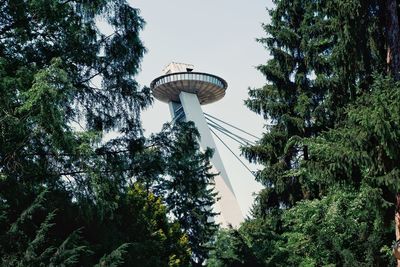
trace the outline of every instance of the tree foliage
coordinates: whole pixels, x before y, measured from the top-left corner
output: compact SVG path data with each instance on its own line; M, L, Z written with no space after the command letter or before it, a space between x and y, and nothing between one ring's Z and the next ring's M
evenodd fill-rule
M181 134L179 129L164 134L177 142L161 142L156 138L144 138L139 113L153 102L148 88L141 88L135 80L145 49L138 35L145 24L138 11L124 0L113 1L103 0L2 0L0 4L0 248L1 266L189 266L192 253L203 260L207 253L206 242L212 237L216 226L207 222L209 211L202 207L213 203L211 184L213 175L209 174L209 151L203 154L198 151L197 135L192 126ZM198 202L188 208L188 203L172 203L174 194L170 189L183 194L195 194L187 200ZM167 185L173 180L184 181L188 178L188 187L182 188ZM160 185L165 185L166 197L160 191ZM173 157L180 157L180 162L172 161ZM101 28L110 28L107 34ZM192 164L185 169L187 161ZM179 168L186 174L181 176ZM185 134L191 137L185 140Z
M391 45L389 36L394 28L388 26L387 1L332 0L324 1L313 1L305 0L291 1L279 0L270 12L271 23L264 26L267 36L258 40L270 51L271 59L257 68L268 80L264 87L250 90L247 106L265 118L269 128L257 145L244 148L243 152L249 160L265 165L257 174L257 180L265 186L257 196L252 215L240 228L244 243L264 266L390 266L394 264L391 248L394 238L394 218L398 185L398 142L399 84L391 77L393 68L388 57ZM242 255L238 249L234 249L232 259ZM213 253L213 260L220 260L220 256ZM236 240L231 234L229 239Z
M166 173L169 177L162 180L160 187L171 214L179 223L184 231L187 235L192 254L191 261L191 266L203 266L211 248L210 246L218 227L214 220L214 216L218 215L211 209L215 205L217 193L214 192L214 178L215 174L211 173L211 168L210 159L213 152L209 149L203 152L199 152L199 145L197 141L200 136L197 130L192 122L185 123L181 122L172 127L166 124L161 135L157 137L166 144L162 146L166 161Z

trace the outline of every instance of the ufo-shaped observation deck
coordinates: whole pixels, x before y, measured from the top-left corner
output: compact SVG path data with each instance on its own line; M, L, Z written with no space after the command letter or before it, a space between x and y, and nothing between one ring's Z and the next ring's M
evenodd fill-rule
M196 72L176 72L161 76L152 81L150 86L153 93L154 97L163 102L180 102L179 95L182 91L189 93L196 94L201 105L203 105L215 102L221 99L225 94L227 87L227 82L223 79L217 76L211 74Z

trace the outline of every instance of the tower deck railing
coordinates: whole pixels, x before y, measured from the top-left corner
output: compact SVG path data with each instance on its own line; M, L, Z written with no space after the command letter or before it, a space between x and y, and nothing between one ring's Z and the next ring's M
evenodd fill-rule
M172 73L161 76L154 80L151 84L151 88L154 88L158 86L169 82L182 81L197 81L208 82L213 84L223 89L227 89L227 82L223 79L217 76L211 74L196 72L179 72L175 73Z

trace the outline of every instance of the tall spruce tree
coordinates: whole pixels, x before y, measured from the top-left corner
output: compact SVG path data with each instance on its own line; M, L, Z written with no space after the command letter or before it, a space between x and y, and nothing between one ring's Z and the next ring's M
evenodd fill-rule
M331 128L342 121L346 105L352 102L371 79L372 72L384 68L385 64L384 59L377 57L383 52L379 50L381 44L379 38L373 39L380 31L379 19L369 14L380 10L370 10L372 5L359 1L322 1L312 1L275 1L276 7L270 11L271 23L264 26L268 36L259 40L270 51L272 59L257 68L266 76L268 83L262 88L249 90L250 98L245 102L250 109L264 116L269 126L269 130L263 137L257 146L245 148L244 152L249 160L264 164L266 168L259 173L257 179L266 185L266 189L260 194L260 203L266 203L266 209L274 207L291 206L298 200L318 196L319 189L297 171L300 161L309 157L307 145L299 146L294 143L296 139L316 136L321 132Z
M395 264L390 246L393 240L393 214L396 210L396 196L399 187L398 170L398 108L397 57L398 42L394 42L398 35L398 19L395 14L399 7L398 1L361 1L357 0L335 1L287 1L274 1L276 6L270 11L271 24L264 26L268 36L260 40L271 53L272 59L258 69L266 76L268 83L263 88L250 90L250 98L246 103L252 110L266 117L269 128L257 146L245 148L244 152L248 158L266 166L256 177L266 186L258 196L253 211L253 218L245 222L240 229L247 245L266 266L389 266Z

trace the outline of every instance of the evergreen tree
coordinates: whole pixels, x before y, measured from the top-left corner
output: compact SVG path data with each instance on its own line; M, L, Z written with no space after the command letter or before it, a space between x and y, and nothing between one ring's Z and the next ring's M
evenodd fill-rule
M249 247L248 242L245 241L241 233L234 229L221 229L218 234L216 238L215 245L215 249L211 251L210 258L207 263L209 267L247 267L245 266L259 267L263 266L254 254L253 250Z
M270 12L272 24L264 26L268 36L260 40L271 53L272 59L258 68L269 81L263 88L250 90L250 98L246 103L251 109L265 117L269 125L268 130L256 146L245 148L244 152L250 160L263 164L265 168L257 174L257 179L266 186L259 194L253 209L253 217L245 222L240 229L248 247L252 249L255 256L267 266L391 266L394 262L390 246L393 239L393 215L396 209L398 150L398 107L397 58L398 42L394 41L399 33L397 12L399 8L398 1L370 1L348 0L309 1L305 0L293 1L274 1L276 5ZM241 255L236 249L232 254Z
M213 152L209 149L203 152L199 152L199 145L197 140L200 136L197 130L192 122L179 122L173 126L165 125L162 134L158 136L158 141L164 143L162 147L165 155L167 169L166 170L167 177L161 182L161 186L165 200L171 214L181 226L182 229L187 236L192 255L191 260L191 266L203 266L211 249L210 245L213 240L218 227L214 220L216 213L211 210L216 201L216 194L214 191L214 175L209 171L211 170L210 159Z
M313 1L301 0L297 1L276 1L276 7L270 11L271 23L263 26L269 36L258 40L270 50L272 57L266 64L257 67L269 81L263 88L249 90L250 98L246 101L247 107L265 117L269 126L269 131L263 136L258 145L245 148L244 152L249 160L263 164L265 168L256 176L266 187L259 196L259 203L263 213L271 208L284 206L289 207L299 200L318 196L320 190L297 171L301 160L309 158L308 145L298 146L294 141L299 138L316 136L321 132L331 128L343 120L346 105L354 100L359 92L366 86L372 75L372 71L384 69L384 61L376 59L380 52L379 40L374 39L370 36L377 36L380 28L376 18L370 15L379 10L370 10L373 6L362 1L324 1Z
M140 61L145 50L139 38L139 32L145 23L137 10L123 0L114 1L102 0L85 1L81 0L2 0L0 4L0 238L1 266L39 266L43 265L90 266L98 265L151 266L187 266L189 259L188 243L178 224L168 220L166 207L162 199L148 190L149 186L165 169L157 155L148 146L152 146L142 135L139 112L151 103L148 87L141 89L134 78L139 69ZM112 32L106 35L98 28L98 24L107 24ZM111 131L117 132L111 139L103 140L104 135ZM35 202L44 190L46 201ZM149 167L148 163L155 163L155 168Z

